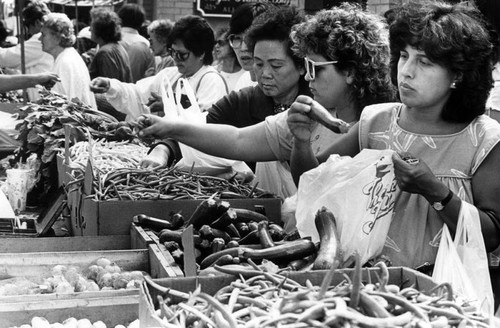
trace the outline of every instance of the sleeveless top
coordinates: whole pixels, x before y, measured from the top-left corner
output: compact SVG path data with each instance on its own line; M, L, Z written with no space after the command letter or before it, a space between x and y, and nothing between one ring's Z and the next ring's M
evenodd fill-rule
M484 115L479 116L460 132L447 135L426 135L409 132L399 126L398 121L402 105L398 103L372 105L363 110L359 125L360 149L391 149L398 152L408 152L424 161L439 180L447 186L463 200L473 204L473 196L471 183L472 177L478 168L494 147L500 140L500 123ZM395 210L383 253L391 259L394 265L405 266L414 268L425 263L434 263L440 239L443 222L424 197L418 194L403 192L398 189L395 200Z

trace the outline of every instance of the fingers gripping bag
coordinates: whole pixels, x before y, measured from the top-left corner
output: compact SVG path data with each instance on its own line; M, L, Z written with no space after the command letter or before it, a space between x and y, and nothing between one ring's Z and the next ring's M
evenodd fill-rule
M392 159L393 150L374 150L364 149L356 157L333 155L324 163L302 175L300 179L297 196L297 209L296 213L297 229L302 237L310 236L314 242L320 241L315 225L315 213L324 206L333 213L335 217L340 237L340 244L342 251L344 264L356 251L360 254L362 263L380 254L385 242L394 211L396 184Z
M191 86L187 80L180 77L177 81L174 94L172 86L168 80L164 80L164 88L161 88L165 114L164 119L172 119L181 118L189 122L200 124L206 124L206 118L207 112L202 112L198 105L197 99ZM251 169L243 162L217 157L204 153L186 145L179 143L182 155L182 159L175 166L181 169L193 169L197 171L202 171L209 174L212 172L222 172L221 169L225 169L225 171L232 171L247 177L254 175Z

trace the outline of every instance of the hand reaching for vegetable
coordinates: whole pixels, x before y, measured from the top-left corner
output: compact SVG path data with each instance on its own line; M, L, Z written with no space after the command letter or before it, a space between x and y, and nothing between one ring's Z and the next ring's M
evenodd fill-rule
M164 118L159 117L155 115L152 115L141 115L137 120L138 130L139 128L138 136L142 138L147 137L154 137L160 139L172 137L172 131L179 122L178 120L170 118L168 120Z
M311 110L311 106L314 100L310 97L306 96L298 96L295 101L291 106L288 112L288 116L287 121L288 125L296 140L303 142L309 142L311 137L311 133L314 127L314 121L308 114Z
M110 86L110 82L108 78L98 77L91 81L90 88L91 91L95 93L105 93L109 90Z
M168 149L165 145L159 144L151 150L152 151L148 154L141 160L140 165L142 168L149 169L153 169L165 167L167 165L169 158L169 153Z
M47 89L51 89L57 82L61 82L60 78L57 74L53 73L41 73L35 75L36 84L39 84L43 86Z

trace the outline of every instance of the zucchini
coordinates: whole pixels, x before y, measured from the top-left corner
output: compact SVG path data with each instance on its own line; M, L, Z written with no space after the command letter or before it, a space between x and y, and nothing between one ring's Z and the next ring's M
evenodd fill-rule
M247 222L247 223L251 221L259 222L264 220L268 221L268 219L266 216L255 211L239 208L234 208L232 209L236 212L237 220L243 222Z
M343 262L342 259L342 254L340 246L340 238L335 218L332 212L325 207L323 207L317 211L315 218L315 224L319 235L320 243L318 253L313 265L313 270L327 270L331 269L333 265L338 265Z
M301 239L292 241L264 249L252 249L244 247L245 246L239 248L239 256L246 259L259 260L265 259L283 262L288 260L288 262L306 257L316 253L317 250L315 244L311 240L305 239Z
M258 224L258 232L260 243L262 247L263 248L267 248L275 246L275 245L272 238L268 228L268 221L260 221Z

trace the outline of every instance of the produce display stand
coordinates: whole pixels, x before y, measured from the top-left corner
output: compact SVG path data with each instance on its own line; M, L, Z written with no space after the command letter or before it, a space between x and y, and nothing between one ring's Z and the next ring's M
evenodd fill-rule
M156 244L150 242L136 243L135 232L130 235L59 237L36 238L0 238L0 274L3 278L14 277L31 277L36 280L50 272L51 268L59 264L84 268L100 257L105 257L114 262L124 271L138 270L147 272L154 278L176 276L176 272L171 268L169 263L164 257L164 252L160 250ZM109 326L113 327L118 324L127 324L137 319L139 311L139 289L127 289L92 292L77 292L66 294L45 294L10 296L0 296L0 322L2 327L19 326L25 323L29 323L34 316L43 316L51 322L61 322L70 317L87 318L93 322L101 320Z
M187 293L194 290L199 286L202 292L213 295L223 287L238 279L238 277L232 275L222 274L217 276L205 276L178 278L167 278L153 279L153 281L163 287L170 288ZM403 288L411 286L420 291L428 291L437 285L430 277L417 271L404 267L389 267L389 284L394 284ZM307 279L314 285L319 286L322 282L327 270L317 270L319 271L297 272L290 272L282 273L282 275L290 278L305 286ZM333 277L331 285L335 285L340 283L345 280L345 275L352 277L355 269L341 269L336 271ZM377 275L380 271L379 268L364 268L362 271L362 281L365 283L369 281L378 281ZM153 300L157 300L157 295L159 295L155 289L149 288L149 292ZM171 297L174 302L182 300Z

